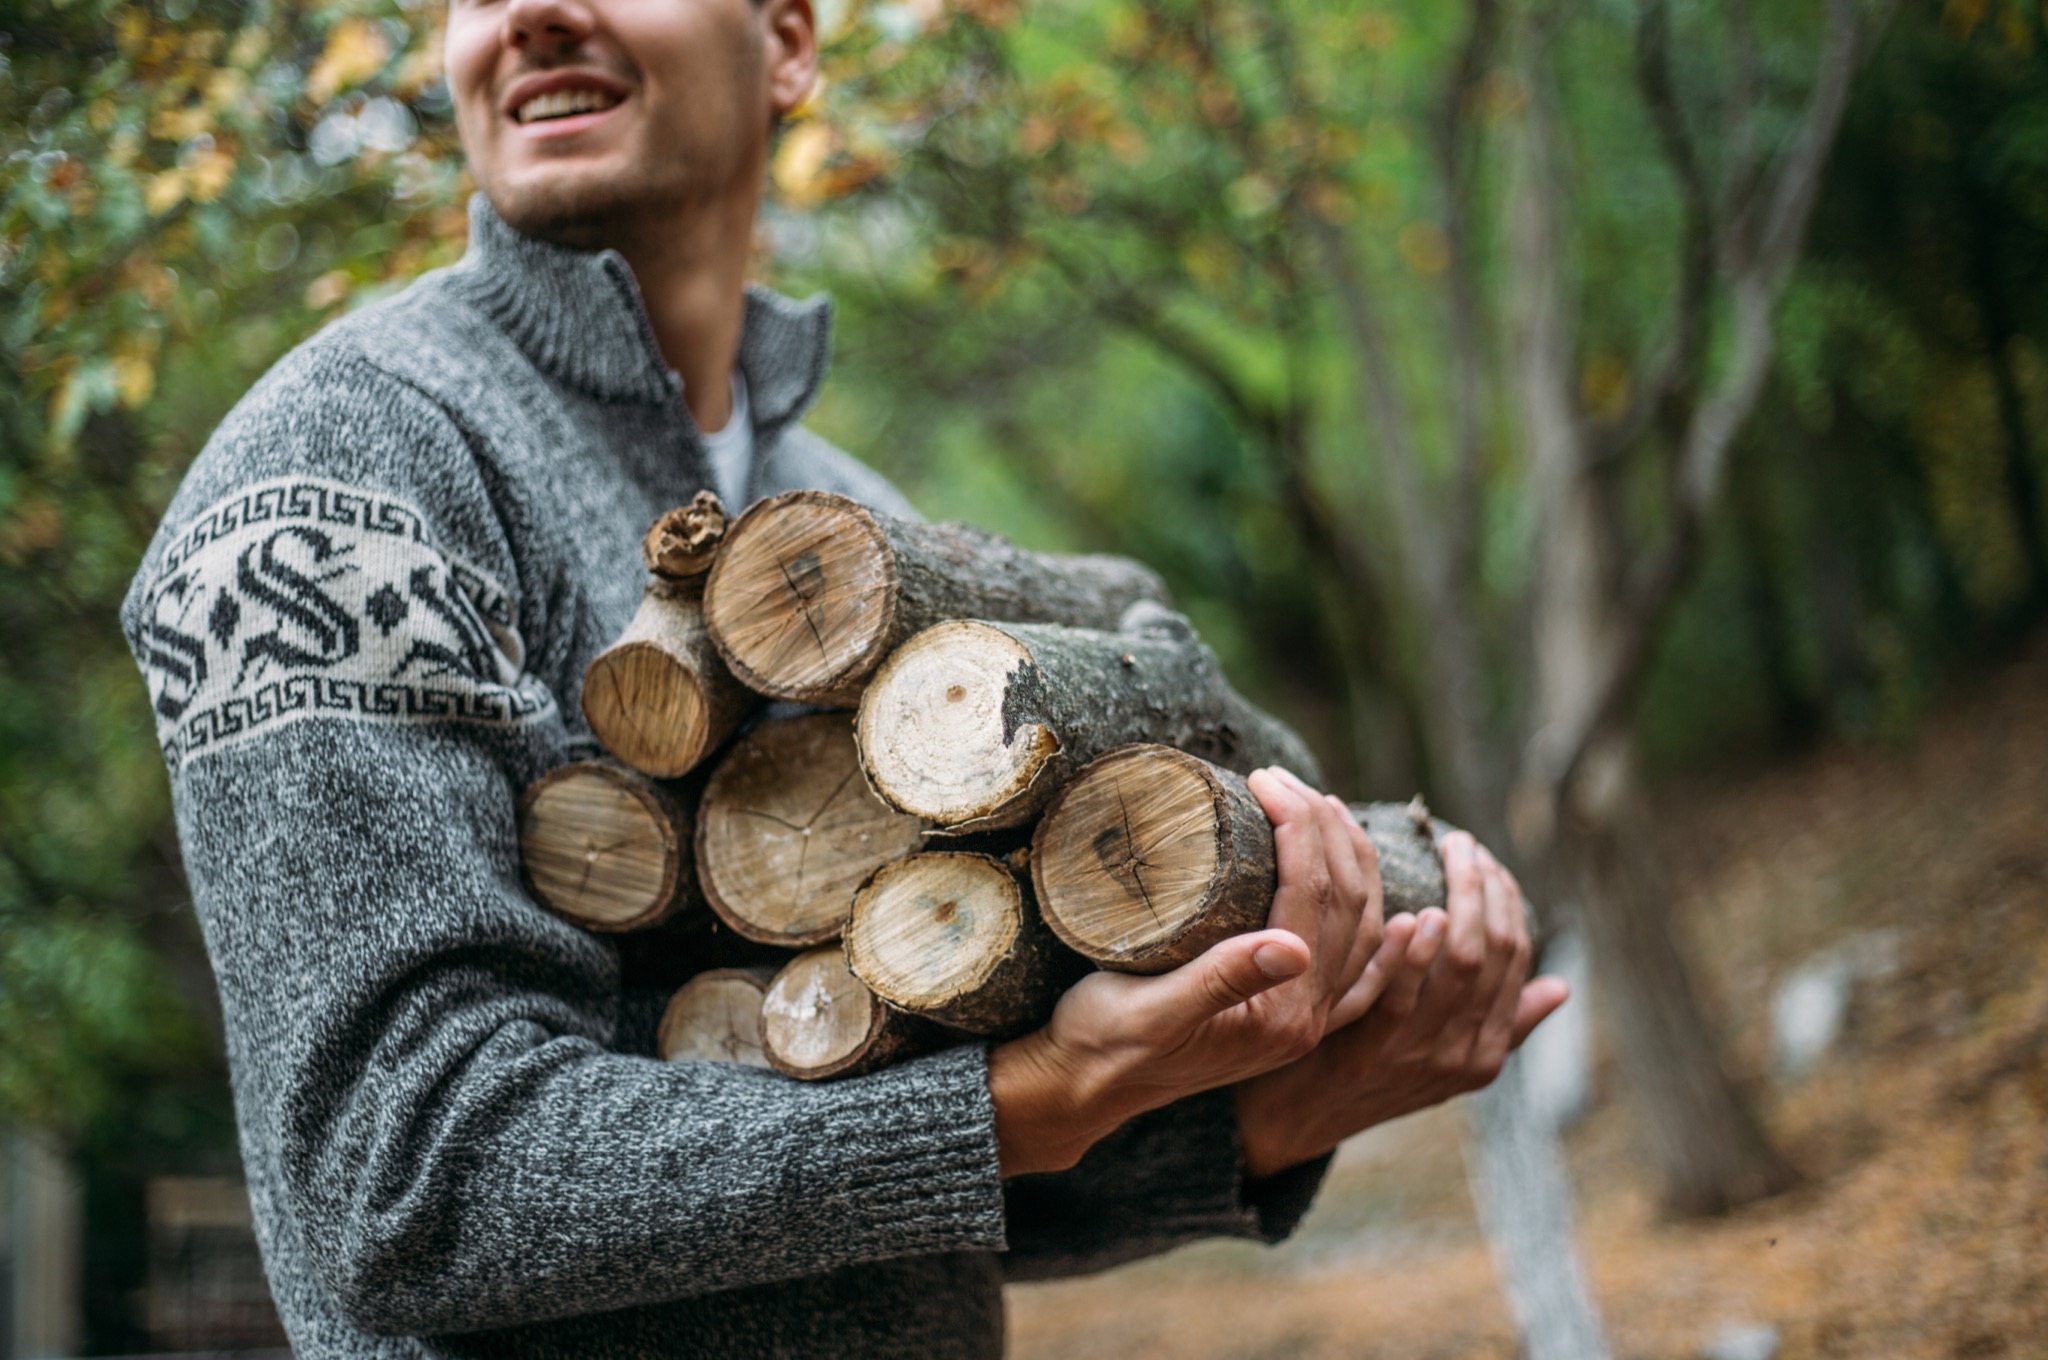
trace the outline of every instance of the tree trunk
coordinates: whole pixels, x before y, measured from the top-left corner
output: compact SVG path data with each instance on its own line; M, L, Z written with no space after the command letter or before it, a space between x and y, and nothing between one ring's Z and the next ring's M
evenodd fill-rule
M950 1033L934 1023L888 1008L848 969L842 949L828 945L800 955L775 975L762 1001L762 1045L771 1067L782 1073L805 1081L870 1072L895 1060L941 1047Z
M701 579L656 579L648 583L640 607L618 640L592 660L584 675L581 706L593 733L609 752L634 769L658 778L676 778L692 769L733 732L761 701L732 676L714 647L703 622Z
M696 828L696 856L700 881L713 910L740 935L763 943L800 948L827 942L841 934L860 884L880 865L917 851L924 842L925 824L880 802L861 778L851 719L843 713L824 713L762 723L739 740L715 767L706 786Z
M1577 1256L1572 1205L1574 1197L1554 1125L1528 1098L1521 1056L1512 1054L1499 1079L1464 1102L1471 1135L1465 1143L1466 1161L1476 1209L1505 1295L1524 1345L1523 1360L1604 1360L1611 1353Z
M658 1052L663 1061L712 1061L765 1068L770 1065L762 1047L762 1000L776 969L767 967L717 969L697 975L676 992L665 1009L658 1032Z
M929 525L872 512L844 497L817 491L792 491L754 505L729 531L707 585L706 612L713 636L736 676L762 694L798 701L850 707L866 679L903 640L942 620L965 618L1046 622L1106 629L1115 627L1124 609L1137 600L1166 601L1167 591L1155 572L1129 559L1102 555L1066 556L1025 551L994 535L959 524Z
M921 853L880 867L859 892L845 936L845 953L851 970L887 1004L984 1038L1007 1039L1045 1023L1065 986L1083 970L1046 929L1018 879L1001 861L981 853Z
M1160 743L1187 750L1241 773L1268 764L1283 764L1313 783L1322 778L1312 756L1296 734L1250 705L1231 689L1214 657L1178 616L1143 601L1129 612L1124 630L1115 633L1044 625L954 621L925 631L899 649L877 675L862 703L857 729L864 770L877 792L891 804L945 826L989 829L1022 825L1086 762L1114 747L1134 742Z
M1703 1013L1669 926L1669 893L1631 772L1594 772L1610 789L1597 803L1576 805L1567 816L1556 856L1560 876L1577 897L1630 1091L1638 1104L1663 1181L1663 1200L1672 1211L1685 1215L1716 1214L1788 1188L1797 1179L1768 1143L1752 1111L1721 1065L1712 1027ZM1612 748L1601 753L1602 762L1626 762L1627 751Z
M628 931L651 927L696 901L690 834L697 789L689 784L661 784L607 761L581 761L561 766L536 779L521 795L517 809L522 871L531 894L543 905L576 924L595 931Z

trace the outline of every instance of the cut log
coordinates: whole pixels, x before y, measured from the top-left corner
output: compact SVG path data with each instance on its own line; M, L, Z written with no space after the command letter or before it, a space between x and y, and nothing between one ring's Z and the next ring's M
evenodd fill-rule
M617 641L589 663L582 687L582 709L593 733L609 752L635 769L658 778L673 778L688 772L730 735L761 701L731 675L706 633L702 613L702 581L656 579L648 583L639 609Z
M1081 767L1102 752L1132 742L1162 743L1195 753L1240 772L1279 763L1312 783L1320 781L1316 762L1297 735L1235 694L1215 658L1180 617L1143 601L1128 612L1120 632L1103 632L1050 625L960 621L937 624L902 646L879 671L862 700L857 729L864 769L877 792L894 806L945 827L989 828L1022 825Z
M716 969L694 977L674 994L664 1011L658 1035L658 1052L663 1061L699 1061L726 1062L764 1068L769 1066L761 1041L762 999L776 970L769 967Z
M1045 922L1068 947L1108 969L1142 973L1163 972L1187 962L1228 936L1264 927L1278 883L1271 824L1242 778L1197 757L1162 745L1122 747L1099 758L1055 797L1034 838L1031 872Z
M886 1003L981 1037L1007 1038L1037 1027L1047 1019L1062 990L1081 970L1040 922L1023 886L1002 861L977 853L935 852L916 855L881 866L859 891L844 939L850 969Z
M748 939L788 947L805 947L837 938L844 926L858 887L878 866L916 851L923 842L924 824L881 803L861 777L850 717L843 713L823 713L762 723L737 741L711 773L697 823L697 862L703 891L720 918Z
M542 905L580 926L597 931L627 931L653 926L695 900L690 831L696 791L688 786L660 784L607 761L580 761L558 767L531 783L518 801L517 817L522 869L529 890Z
M1242 777L1177 750L1148 744L1114 751L1095 761L1056 798L1037 829L1031 859L1033 881L1045 922L1067 946L1107 969L1150 974L1178 967L1228 936L1264 927L1278 883L1271 824ZM1431 819L1417 802L1352 806L1379 854L1387 915L1445 904L1445 879L1434 836L1452 829Z
M808 951L790 962L772 980L762 1002L762 1044L769 1063L777 1071L806 1081L857 1074L944 1044L948 1033L931 1022L887 1008L848 968L843 951L834 945Z
M708 490L700 490L689 504L670 510L655 521L642 541L642 558L649 573L666 580L681 580L699 577L708 572L727 529L727 515L720 499Z
M1156 573L1129 559L1102 555L1068 556L1029 552L1001 538L960 524L929 525L872 512L845 497L818 491L793 491L755 504L729 530L707 585L706 612L712 634L734 673L760 693L800 701L850 707L866 678L902 640L943 619L972 618L1050 622L1107 629L1138 599L1165 600L1167 591Z

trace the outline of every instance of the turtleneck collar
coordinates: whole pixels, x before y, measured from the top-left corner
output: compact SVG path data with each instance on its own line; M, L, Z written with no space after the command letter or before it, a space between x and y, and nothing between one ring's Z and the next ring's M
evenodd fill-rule
M467 254L452 274L540 370L557 380L601 400L660 405L682 402L681 381L662 360L633 271L615 250L576 251L521 234L504 222L481 192L469 200L470 238ZM759 286L748 287L737 363L748 386L755 439L764 448L810 409L823 382L829 353L831 306L823 295L798 303Z

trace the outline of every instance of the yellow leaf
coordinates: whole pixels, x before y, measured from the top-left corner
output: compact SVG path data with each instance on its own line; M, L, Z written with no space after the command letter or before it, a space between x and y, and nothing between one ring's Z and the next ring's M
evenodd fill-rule
M773 177L776 189L795 206L808 206L818 200L816 181L833 147L832 129L822 122L812 121L800 125L786 136L776 154L773 167Z
M344 270L333 270L319 276L306 289L304 300L308 308L322 310L344 300L353 289L353 278Z
M390 44L381 31L366 20L353 17L337 25L330 33L323 53L307 76L306 94L316 104L325 104L342 90L368 79L380 71L391 56Z
M116 389L121 406L133 409L147 402L154 390L154 368L149 359L139 355L127 355L114 359L113 364Z
M199 136L210 134L215 126L212 110L202 104L161 109L152 121L151 131L153 136L166 141L182 143Z
M174 167L152 177L145 189L144 198L147 211L153 216L159 216L170 211L185 200L188 190L185 171Z
M235 66L244 70L253 69L267 54L269 47L269 37L261 25L252 24L239 32L229 54L229 61Z
M234 103L248 90L249 81L245 72L230 66L217 69L205 81L204 99L207 106L216 111L221 110Z
M198 158L188 169L191 197L198 203L212 202L220 196L232 179L236 164L235 156L227 152L215 150Z

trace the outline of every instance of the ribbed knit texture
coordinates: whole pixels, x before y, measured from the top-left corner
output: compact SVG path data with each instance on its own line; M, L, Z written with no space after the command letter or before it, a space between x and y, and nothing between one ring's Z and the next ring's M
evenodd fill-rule
M651 1017L679 978L659 939L587 935L538 908L520 887L513 810L517 790L560 762L595 752L577 702L583 667L629 620L641 590L636 541L650 520L707 484L703 443L656 348L630 271L616 254L570 252L516 235L478 198L465 261L328 327L281 362L230 414L191 469L140 570L123 615L156 709L189 877L221 993L246 1171L269 1278L298 1356L997 1356L1003 1277L1094 1268L1209 1233L1278 1237L1307 1204L1320 1166L1243 1194L1227 1095L1184 1102L1123 1130L1067 1175L999 1183L983 1048L966 1046L855 1080L807 1086L743 1067L654 1061ZM816 395L828 354L829 307L750 292L741 351L755 434L752 495L816 486L909 514L888 483L797 425Z

